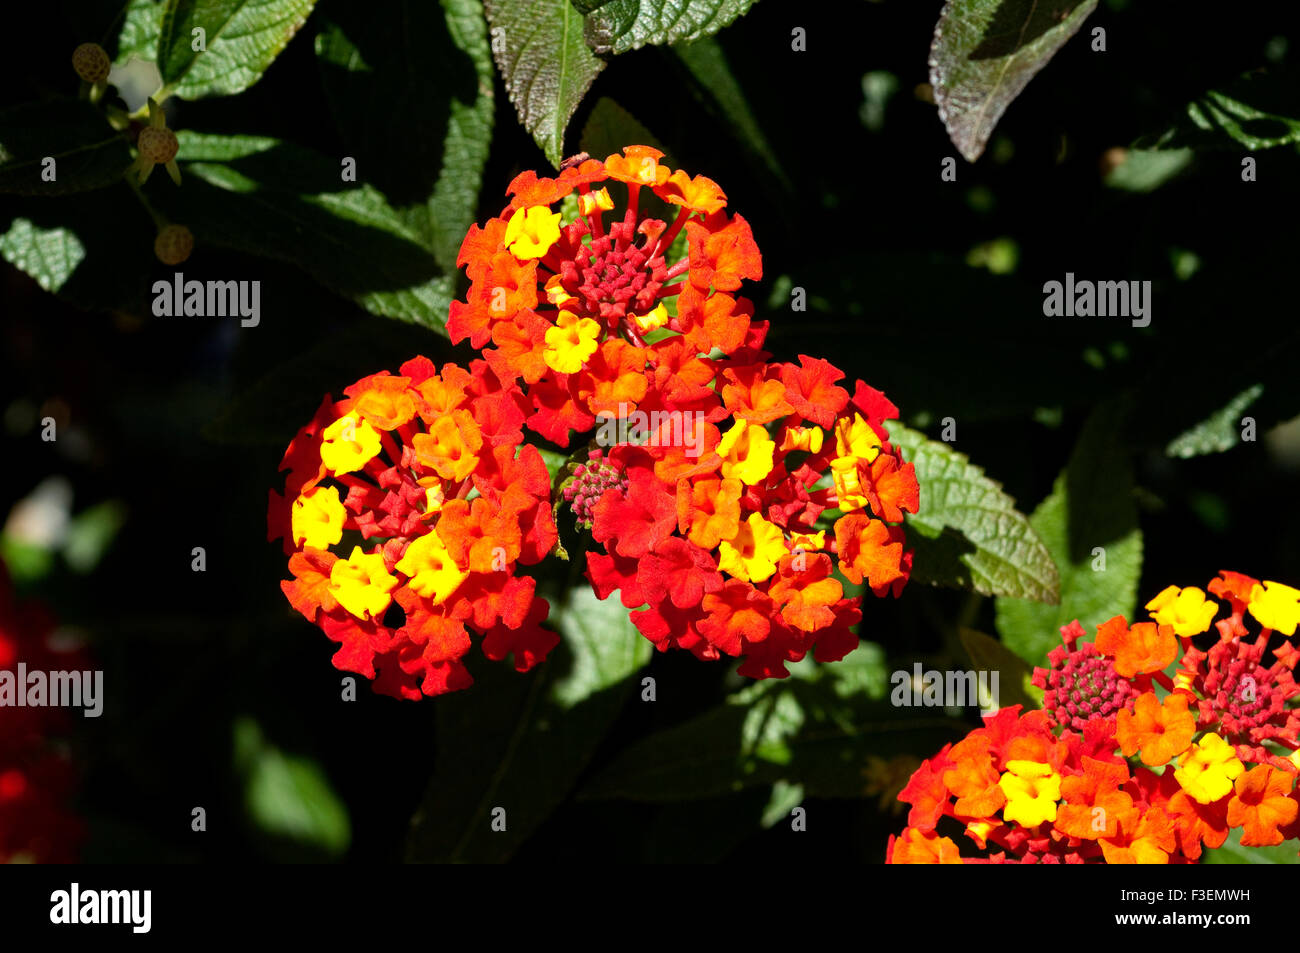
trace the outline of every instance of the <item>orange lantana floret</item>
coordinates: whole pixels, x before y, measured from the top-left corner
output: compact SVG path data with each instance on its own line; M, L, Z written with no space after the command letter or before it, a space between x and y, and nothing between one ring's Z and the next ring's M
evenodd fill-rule
M1130 628L1122 616L1118 616L1100 625L1095 645L1102 653L1114 658L1116 672L1126 677L1163 671L1177 658L1178 645L1177 640L1171 627L1148 622L1136 623Z
M1285 838L1278 828L1295 822L1300 804L1290 796L1295 780L1295 775L1268 765L1259 765L1238 776L1234 784L1234 792L1228 804L1227 821L1230 826L1244 828L1240 843L1244 846L1269 846L1280 844Z
M1162 704L1151 691L1137 697L1132 711L1126 710L1119 711L1117 735L1122 749L1127 757L1139 752L1143 763L1153 766L1164 765L1187 749L1196 731L1195 719L1188 710L1188 696L1178 693L1167 695Z

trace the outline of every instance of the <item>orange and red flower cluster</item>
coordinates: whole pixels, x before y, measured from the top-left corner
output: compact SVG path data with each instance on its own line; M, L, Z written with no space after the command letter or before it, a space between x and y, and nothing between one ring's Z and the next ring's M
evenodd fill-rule
M472 281L465 302L453 302L447 328L454 343L468 338L502 380L522 379L532 408L529 427L564 447L571 431L590 431L599 416L617 413L619 405L642 401L648 377L684 372L679 400L710 382L709 365L694 359L715 349L725 354L759 346L765 322L752 325L753 304L732 295L744 280L762 277L761 256L745 218L725 212L726 196L713 180L664 167L661 151L632 145L620 155L569 163L557 179L539 178L529 170L510 184L511 203L484 227L472 226L457 258ZM625 209L607 224L604 217L616 207L610 188L626 191ZM676 344L647 349L646 341L671 331L678 339ZM677 209L672 223L653 216L650 195L664 210Z
M811 650L818 661L839 661L859 643L852 627L861 619L861 597L848 598L833 571L881 596L901 591L912 565L900 524L904 511L916 512L919 493L913 470L889 442L882 422L897 411L859 380L854 398L833 383L842 375L829 364L804 357L801 365L765 365L772 403L755 412L751 389L731 384L726 367L719 392L707 387L696 406L701 416L669 417L642 442L614 445L601 467L620 480L589 505L592 538L604 549L587 553L587 575L601 599L617 590L638 629L660 649L686 648L701 658L744 657L739 673L756 678L785 677L787 662L801 659ZM683 420L700 429L691 441L672 440L666 431ZM647 391L659 406L674 407L655 384ZM578 478L579 497L592 498L586 474ZM819 529L819 518L832 508L843 514ZM818 391L817 403L808 402L803 386Z
M985 724L920 766L899 797L911 806L906 829L887 846L890 863L1189 863L1237 830L1243 846L1273 846L1300 835L1300 710L1293 704L1300 691L1292 676L1300 651L1291 640L1300 621L1300 589L1224 571L1207 588L1227 606L1227 615L1215 621L1221 607L1198 588L1168 587L1146 606L1153 620L1129 624L1119 616L1098 627L1094 643L1079 644L1084 631L1077 621L1062 629L1063 645L1049 653L1050 669L1035 669L1034 683L1045 690L1044 709L1022 713L1019 705L986 717ZM984 854L963 858L956 843L939 830L941 824L962 830ZM1212 625L1218 638L1205 650L1194 644ZM1246 625L1247 614L1261 627L1254 636Z
M66 708L5 705L0 708L0 863L74 863L84 834L84 825L68 805L76 785L76 773L70 759L54 740L69 728ZM20 662L31 672L83 671L88 668L80 651L62 650L52 642L53 620L41 606L17 601L4 566L0 563L0 671L17 673Z
M601 599L617 590L640 631L661 649L685 648L704 658L744 656L743 675L784 677L786 664L812 651L818 660L840 659L856 645L861 597L846 597L841 577L880 596L901 591L912 566L900 523L920 505L916 477L884 427L899 412L883 395L859 380L852 394L838 384L844 373L815 356L784 364L762 349L769 326L737 292L743 280L762 277L761 255L744 218L726 212L727 197L713 180L667 169L658 150L633 145L603 161L579 156L551 180L525 171L508 188L513 197L501 215L469 231L458 258L471 280L465 300L452 303L447 332L484 352L466 371L413 360L395 377L375 375L347 389L348 401L326 403L289 448L287 492L272 497L272 537L284 536L294 581L283 584L292 603L342 645L334 664L376 679L378 690L411 698L468 685L460 658L469 646L466 625L484 634L484 651L494 658L513 650L521 670L543 657L556 638L538 626L547 608L513 567L538 562L557 542L545 470L537 450L522 444L524 427L562 447L585 443L562 494L577 522L604 551L588 552L587 575ZM350 531L375 544L343 558L328 551Z
M813 651L818 660L839 660L858 643L850 628L861 618L860 598L847 598L833 570L880 595L900 592L912 564L900 523L920 502L913 468L890 443L883 423L898 411L884 396L859 380L852 395L837 383L845 374L826 361L802 355L798 363L772 362L763 347L769 322L754 320L752 303L735 295L744 280L762 277L760 252L744 217L726 213L727 200L717 182L666 168L656 149L633 145L603 161L583 157L549 180L525 171L509 187L513 199L500 216L470 230L459 255L472 283L465 301L453 304L448 328L453 340L470 339L501 380L520 380L531 407L526 426L561 446L594 429L598 445L563 491L578 521L605 550L588 553L587 575L601 599L618 590L636 625L659 649L687 648L702 658L744 656L740 673L760 678L785 676L785 664ZM639 418L634 439L605 434ZM627 196L620 214L610 188ZM654 217L653 201L673 220Z
M381 371L346 388L344 401L326 400L289 446L280 468L289 470L284 493L271 492L268 539L283 538L293 579L281 585L291 604L340 646L333 659L336 668L373 679L376 691L403 699L464 689L473 681L462 660L471 645L470 630L482 635L482 653L498 661L513 652L515 668L523 672L544 658L559 638L541 626L549 605L535 595L535 579L514 574L517 566L539 563L558 540L551 512L549 476L538 450L522 444L523 398L513 382L502 384L483 361L474 361L468 370L448 363L439 370L425 357L403 363L397 376Z

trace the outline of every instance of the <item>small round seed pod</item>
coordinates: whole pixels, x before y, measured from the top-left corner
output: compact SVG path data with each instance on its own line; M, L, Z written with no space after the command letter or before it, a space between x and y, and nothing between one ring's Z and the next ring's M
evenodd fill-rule
M164 164L171 161L176 155L178 151L178 141L174 133L169 128L148 126L140 130L137 142L137 147L141 156L145 159L156 164Z
M108 77L111 65L109 57L103 48L95 43L83 43L75 49L72 58L74 69L81 79L92 84L104 82Z
M194 245L194 237L185 225L171 224L160 230L155 240L154 247L155 254L159 261L167 265L176 265L188 260Z

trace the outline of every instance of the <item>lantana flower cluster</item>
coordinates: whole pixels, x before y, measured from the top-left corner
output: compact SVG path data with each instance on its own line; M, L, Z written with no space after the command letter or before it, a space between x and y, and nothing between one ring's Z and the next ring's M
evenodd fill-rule
M548 472L537 449L522 443L523 398L514 384L502 384L482 360L467 369L418 357L403 364L396 376L382 371L352 384L339 402L326 397L311 422L297 433L280 466L288 472L283 494L270 492L268 539L283 538L293 579L281 585L291 604L340 646L333 659L336 668L372 679L377 692L411 700L467 687L473 681L462 660L471 647L470 632L480 635L483 654L497 661L512 653L516 670L525 671L544 658L559 638L541 625L549 604L535 595L535 580L514 570L540 562L556 543Z
M902 591L912 565L901 523L919 508L917 477L885 429L899 410L865 382L842 388L843 372L817 356L779 363L763 347L770 324L755 319L753 303L737 295L744 281L762 277L761 255L746 219L728 212L726 195L713 180L669 169L655 148L631 146L603 161L581 156L567 162L555 179L524 172L509 185L510 202L498 216L468 232L458 258L471 282L464 300L452 303L447 327L451 339L482 350L461 388L465 404L419 398L424 379L403 367L401 383L383 383L417 395L400 425L368 411L359 398L375 377L348 390L357 403L327 404L286 455L291 485L271 509L284 515L289 504L317 514L318 476L329 476L317 446L350 413L375 430L374 454L355 464L399 506L387 519L370 517L378 491L339 470L347 496L325 516L298 516L330 526L328 538L279 525L295 561L289 598L344 646L336 660L368 675L374 658L385 686L423 672L426 695L461 687L468 676L425 637L406 626L380 625L386 585L409 615L418 594L420 617L487 622L486 653L522 638L529 663L544 656L536 613L477 607L488 580L455 585L455 573L481 571L461 560L460 521L434 514L413 489L434 482L449 501L471 484L481 493L484 526L495 506L506 523L527 498L522 566L537 562L557 541L539 456L527 447L508 470L525 430L573 454L554 509L590 536L585 572L600 599L617 592L637 628L661 650L684 648L703 658L742 657L741 674L759 678L786 676L785 664L812 652L819 661L839 660L855 646L862 596L845 594L845 581L881 596ZM338 601L334 564L318 553L338 542L339 526L388 540L345 571L371 577L375 611ZM454 567L430 597L404 581L404 548L435 523ZM415 418L442 443L458 434L466 446L453 473L438 469L421 449L435 438L401 430ZM534 480L524 489L513 485L526 472Z
M77 772L62 741L70 726L67 710L60 707L0 705L0 863L75 863L84 833L84 823L70 806L77 784ZM4 566L0 563L0 670L17 674L21 662L29 672L80 671L90 667L80 651L61 648L53 641L54 620L41 605L17 600Z
M911 807L905 831L888 842L890 863L1191 863L1238 831L1243 847L1275 846L1300 835L1300 711L1295 701L1300 692L1293 675L1300 651L1292 640L1300 620L1300 589L1224 570L1204 590L1170 586L1145 605L1152 619L1131 624L1119 616L1097 627L1095 641L1086 643L1078 620L1062 628L1063 644L1049 653L1050 668L1036 668L1033 682L1045 691L1042 710L1003 709L984 718L984 725L922 764L899 795ZM942 828L962 832L983 853L966 857Z

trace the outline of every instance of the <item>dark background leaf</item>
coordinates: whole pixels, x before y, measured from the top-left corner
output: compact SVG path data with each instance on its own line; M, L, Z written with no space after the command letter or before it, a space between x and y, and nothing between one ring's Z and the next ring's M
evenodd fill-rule
M1074 35L1097 6L1097 0L947 0L935 31L930 60L932 85L940 117L961 154L970 162L978 159L1003 113L1067 40Z

